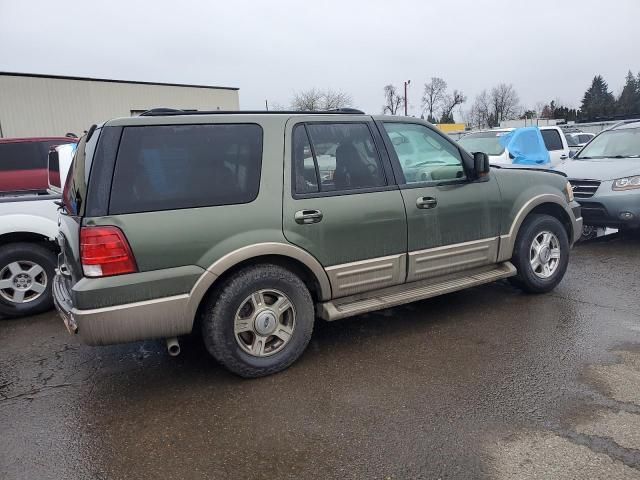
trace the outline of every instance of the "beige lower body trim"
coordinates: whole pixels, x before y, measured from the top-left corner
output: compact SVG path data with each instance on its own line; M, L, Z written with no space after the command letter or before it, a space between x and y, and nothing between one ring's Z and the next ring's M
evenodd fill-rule
M158 338L172 337L189 333L192 329L193 317L187 314L189 294L175 296L97 309L87 310L72 309L70 313L77 326L77 332L83 342L89 345L103 345Z
M382 257L338 265L326 268L333 294L333 299L357 293L396 285L403 282L406 268L406 253Z
M498 249L498 237L467 242L424 250L411 252L408 255L409 266L407 280L409 282L438 277L457 272L495 263Z

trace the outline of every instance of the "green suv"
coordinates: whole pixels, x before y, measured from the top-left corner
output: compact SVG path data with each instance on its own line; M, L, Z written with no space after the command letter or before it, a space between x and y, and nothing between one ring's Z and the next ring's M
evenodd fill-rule
M280 371L296 360L307 346L317 317L330 321L403 304L505 278L528 292L548 292L560 282L568 265L570 248L582 232L582 218L565 176L542 171L490 168L484 153L470 154L426 122L413 118L365 115L355 110L327 112L191 112L152 110L138 117L114 119L91 129L80 141L63 193L59 240L61 251L54 287L55 303L68 329L90 345L102 345L165 337L170 355L180 352L177 337L199 329L209 352L222 364L240 376L255 377Z

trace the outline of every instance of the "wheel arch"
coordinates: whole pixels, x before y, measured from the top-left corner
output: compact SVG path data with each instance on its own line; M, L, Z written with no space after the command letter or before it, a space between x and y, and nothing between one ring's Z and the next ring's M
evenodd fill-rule
M315 302L331 299L331 287L325 270L315 257L299 247L287 244L274 242L253 245L241 248L230 253L221 258L209 267L206 270L196 283L191 292L188 307L190 315L195 319L203 302L212 291L229 277L239 270L248 266L267 263L278 265L288 269L299 276L308 287Z
M512 257L516 239L521 226L526 218L532 214L546 214L557 218L563 225L567 234L570 245L574 237L573 226L570 211L563 198L557 195L551 194L542 194L531 199L521 207L515 216L508 234L500 236L500 241L498 257L498 261L507 261Z
M49 249L54 253L57 253L57 245L48 235L29 231L19 231L15 232L0 234L0 248L4 245L15 243L34 243L46 246Z

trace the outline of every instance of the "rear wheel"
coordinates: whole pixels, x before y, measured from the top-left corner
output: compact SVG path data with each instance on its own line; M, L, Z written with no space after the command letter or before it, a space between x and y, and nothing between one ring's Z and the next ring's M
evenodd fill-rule
M288 367L302 354L310 339L314 321L314 308L310 293L303 282L293 273L279 266L271 265L258 265L243 269L226 281L207 303L202 320L202 332L205 345L210 354L231 371L243 377L258 377L278 372Z
M546 293L555 288L562 279L567 269L569 257L569 245L567 233L559 220L552 216L541 214L533 214L526 218L518 232L512 260L518 272L517 276L510 278L510 282L529 293Z
M11 317L37 314L50 309L53 305L51 287L55 271L55 255L48 249L38 244L22 243L15 243L0 247L0 314Z

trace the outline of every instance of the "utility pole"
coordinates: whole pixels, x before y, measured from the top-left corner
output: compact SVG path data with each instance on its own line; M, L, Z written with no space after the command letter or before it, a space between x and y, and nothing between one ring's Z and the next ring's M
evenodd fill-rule
M407 104L407 87L410 83L410 80L408 80L404 82L404 115L407 116L408 116Z

